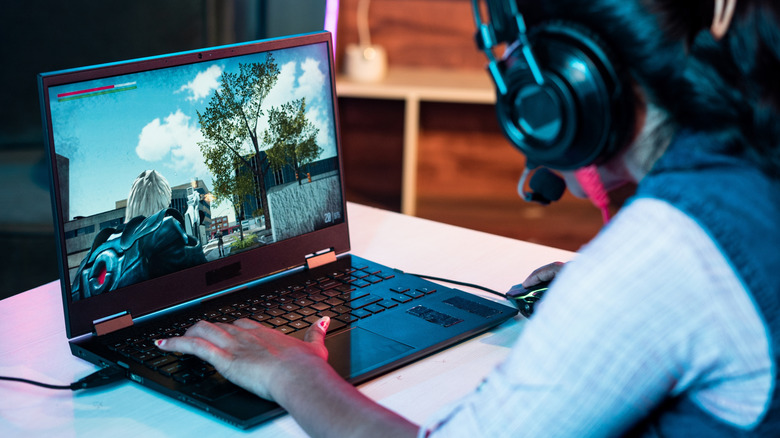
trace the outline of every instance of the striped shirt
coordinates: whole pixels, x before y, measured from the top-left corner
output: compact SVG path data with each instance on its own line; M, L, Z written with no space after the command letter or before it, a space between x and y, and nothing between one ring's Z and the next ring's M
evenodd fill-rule
M764 320L749 293L711 238L694 220L664 201L644 198L632 201L560 272L505 361L492 371L474 392L438 413L421 428L420 436L508 436L578 437L618 435L644 417L665 398L683 394L711 416L744 429L759 422L770 400L775 372Z

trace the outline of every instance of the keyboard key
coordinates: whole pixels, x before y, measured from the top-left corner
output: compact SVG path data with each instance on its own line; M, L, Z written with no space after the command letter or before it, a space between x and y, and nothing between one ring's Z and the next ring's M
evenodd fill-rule
M402 286L395 286L390 288L390 291L395 292L400 294L406 292L410 290L408 287Z
M310 323L307 322L303 320L298 320L290 323L288 325L298 330L303 329L304 329L310 326Z
M335 288L334 290L338 291L342 293L348 293L356 290L354 289L357 289L349 285L343 285Z
M359 319L358 317L351 314L343 314L345 315L340 315L334 318L336 320L349 324Z
M142 363L153 359L161 355L157 351L143 352L137 351L133 353L130 353L129 357L137 362Z
M390 279L395 277L394 273L387 271L380 271L373 274L385 280Z
M392 308L398 306L398 302L397 302L390 300L383 300L378 303L377 304L387 309Z
M360 308L365 306L379 302L383 300L382 296L378 296L369 294L368 296L353 301L348 304L354 309Z
M293 298L289 296L281 296L276 298L275 297L274 301L279 304L282 305L293 302Z
M262 322L271 318L272 317L266 314L258 314L251 316L251 318L259 322Z
M323 311L329 309L331 306L325 303L319 302L320 303L316 303L308 307L318 310L316 311Z
M294 304L300 307L305 307L310 305L314 303L315 302L308 299L303 298L294 301Z
M290 303L289 304L285 304L281 306L280 305L280 309L290 312L294 311L300 308L300 307L294 304Z
M381 312L385 310L385 308L377 304L373 304L362 308L372 313L377 313Z
M161 367L157 371L164 375L170 376L171 375L181 371L184 369L184 363L177 361Z
M404 294L414 299L420 298L424 296L425 296L425 294L416 290L414 291L409 291Z
M276 330L280 331L283 333L287 334L296 331L296 329L287 325L282 326L276 327Z
M283 318L289 321L294 321L302 318L303 317L301 314L292 312L282 316L282 318Z
M189 369L185 369L174 374L172 376L174 379L182 383L191 383L196 382L202 380L203 376Z
M334 280L328 279L319 284L319 287L323 290L328 290L336 287L341 285L341 283Z
M360 308L362 309L357 309L352 311L351 314L352 315L358 318L365 318L372 315L372 313L364 308Z
M338 306L344 303L345 302L337 298L330 298L330 299L323 301L326 303L332 306Z
M358 290L354 290L350 292L340 295L339 298L347 302L348 302L364 297L368 295L368 292Z
M178 357L171 355L167 355L163 356L160 356L151 360L144 362L145 365L150 368L156 370L159 368L166 366L178 361Z
M151 341L143 341L133 344L133 347L139 351L149 351L157 348L156 347Z
M295 312L298 313L304 316L308 316L316 314L317 310L313 309L309 307L299 309Z
M307 295L317 294L321 292L323 290L318 286L310 286L306 288L301 291Z
M364 278L363 280L364 280L371 283L371 284L375 284L383 281L384 280L380 277L374 275L370 275L370 276Z
M303 321L305 321L311 324L313 324L317 322L321 317L322 316L315 315L311 315L304 318L303 317Z
M276 318L269 319L263 322L270 324L274 326L281 326L286 324L287 320L278 317Z
M236 320L237 319L229 315L222 315L209 319L214 322L228 323L232 322Z
M372 283L362 279L358 279L350 283L354 286L360 288L364 288L372 284Z
M273 308L275 309L269 309L264 312L273 317L277 317L282 315L286 313L285 311L277 308Z
M352 309L350 307L342 305L340 305L332 308L331 310L337 313L341 314L345 313L349 313Z

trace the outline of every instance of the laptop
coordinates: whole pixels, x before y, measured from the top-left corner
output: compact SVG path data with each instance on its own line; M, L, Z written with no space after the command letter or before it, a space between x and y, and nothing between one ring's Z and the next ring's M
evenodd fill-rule
M151 339L180 335L200 319L227 323L245 317L292 336L302 337L307 327L325 314L332 320L326 341L332 366L348 381L359 384L487 330L518 314L515 308L421 279L351 254L341 159L331 33L319 32L48 73L39 74L39 89L52 185L52 195L66 331L73 355L97 365L122 367L128 379L188 405L192 405L239 428L250 428L285 412L279 406L232 385L207 363L191 356L166 354L152 345Z

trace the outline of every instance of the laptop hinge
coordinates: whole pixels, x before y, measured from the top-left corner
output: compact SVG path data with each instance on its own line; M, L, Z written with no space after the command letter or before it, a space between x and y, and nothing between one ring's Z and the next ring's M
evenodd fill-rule
M306 256L306 265L308 269L313 269L335 261L337 260L335 251L332 247Z
M105 318L94 322L94 331L97 336L101 336L119 330L129 327L133 325L133 318L129 312L124 312L124 313Z

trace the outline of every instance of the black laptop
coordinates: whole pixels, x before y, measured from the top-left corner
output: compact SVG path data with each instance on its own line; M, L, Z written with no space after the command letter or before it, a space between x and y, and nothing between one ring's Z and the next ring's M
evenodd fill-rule
M66 329L73 354L100 366L121 366L130 380L203 410L239 428L249 428L284 412L280 407L230 384L207 363L188 355L165 354L153 346L152 339L180 335L198 320L229 322L245 317L293 336L302 336L308 326L325 314L332 318L327 343L331 365L349 381L358 384L494 327L517 313L516 309L408 275L349 253L350 248L340 151L331 34L321 32L41 74L39 86L51 178Z

